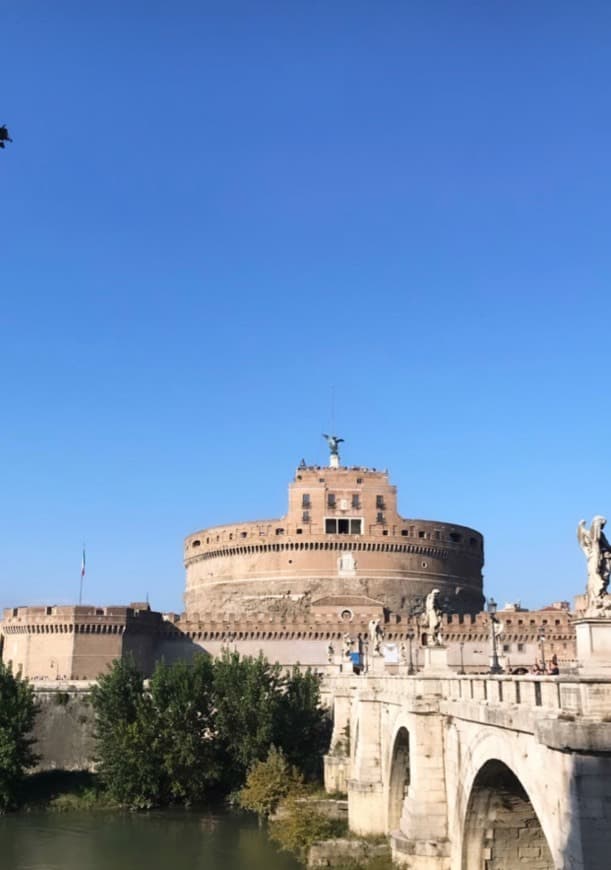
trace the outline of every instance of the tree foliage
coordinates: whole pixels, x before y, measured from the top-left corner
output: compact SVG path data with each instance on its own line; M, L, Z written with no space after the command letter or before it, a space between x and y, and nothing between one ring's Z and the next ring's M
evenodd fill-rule
M290 763L297 766L309 780L321 776L322 756L329 746L332 728L332 721L329 713L321 707L319 677L309 669L303 671L298 667L294 667L291 673L284 681L283 690L279 699L279 714L276 721L275 741L283 750Z
M270 835L282 849L296 854L300 859L304 860L311 845L318 840L325 840L340 837L347 833L347 825L345 820L330 817L322 814L306 801L301 800L297 797L289 796L282 804L283 813L281 818L270 823Z
M277 746L288 769L295 765L309 777L320 767L320 758L328 743L327 713L321 708L317 677L309 672L284 675L279 665L272 665L262 656L254 658L227 651L217 660L198 655L191 663L159 664L146 690L141 675L130 660L117 661L92 692L97 722L97 750L100 776L112 798L137 809L170 803L189 804L203 800L213 788L231 792L242 787L252 766L269 758L271 746Z
M33 690L29 683L18 674L14 675L11 668L0 661L0 812L4 812L17 804L27 769L36 763L37 757L32 748L35 741L30 734L34 726L37 710Z
M220 746L225 757L224 769L226 782L229 788L237 788L243 783L248 770L254 762L265 759L275 737L282 685L281 672L279 665L271 665L261 654L257 658L242 657L236 652L225 651L215 663L214 687L216 715L215 720Z
M136 808L147 808L164 801L163 776L158 764L157 739L151 699L144 691L143 678L131 659L126 658L114 662L108 674L102 676L92 692L92 700L96 714L96 729L98 773L112 799Z
M272 746L265 761L259 761L254 763L248 772L245 785L240 791L238 797L239 803L242 808L252 811L258 814L260 818L265 818L275 811L280 801L288 795L300 793L303 789L303 777L296 767L290 765L282 751Z
M189 804L202 800L211 786L215 785L220 777L218 746L214 721L213 664L211 659L203 655L197 657L192 664L181 661L169 666L162 663L158 666L151 681L150 688L156 732L156 744L163 771L169 801Z

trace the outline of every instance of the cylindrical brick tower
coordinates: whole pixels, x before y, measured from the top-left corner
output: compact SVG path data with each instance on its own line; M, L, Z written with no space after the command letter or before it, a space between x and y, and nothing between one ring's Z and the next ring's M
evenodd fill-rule
M483 537L479 532L463 526L428 520L405 519L397 513L396 487L390 484L387 473L360 467L322 467L301 465L289 487L289 508L285 517L209 528L189 535L185 540L184 559L186 570L185 608L187 618L196 620L214 612L260 613L276 609L279 601L302 609L324 596L368 596L393 611L420 610L425 596L434 588L439 589L443 609L448 612L478 612L482 606Z

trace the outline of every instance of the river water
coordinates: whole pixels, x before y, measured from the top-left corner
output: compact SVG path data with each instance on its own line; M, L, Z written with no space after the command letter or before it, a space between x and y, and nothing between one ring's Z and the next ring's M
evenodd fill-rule
M289 854L279 852L253 818L241 815L178 811L163 811L146 814L102 812L28 813L0 816L0 870L262 870L296 870L300 866Z

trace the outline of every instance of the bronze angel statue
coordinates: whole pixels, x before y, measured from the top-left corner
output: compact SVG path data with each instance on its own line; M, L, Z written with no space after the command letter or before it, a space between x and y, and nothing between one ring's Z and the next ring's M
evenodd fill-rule
M344 439L334 435L323 434L323 436L326 440L329 446L331 456L339 456L339 444L344 442Z

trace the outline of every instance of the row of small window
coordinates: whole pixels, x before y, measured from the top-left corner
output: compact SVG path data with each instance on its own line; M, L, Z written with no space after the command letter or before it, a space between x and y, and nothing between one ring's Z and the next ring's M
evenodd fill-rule
M325 532L329 534L362 534L362 519L346 518L327 518L325 522ZM458 533L449 533L449 540L455 543L461 542L463 536ZM311 516L308 510L302 512L302 523L307 524L311 523ZM375 522L380 525L386 525L384 514L378 511ZM432 538L431 534L419 529L417 535L419 539ZM478 542L476 538L471 537L468 544L472 547L476 547ZM201 544L201 540L194 540L191 544L192 548L198 548ZM402 529L400 533L402 537L409 537L409 529ZM275 528L275 535L284 535L284 528ZM246 539L249 533L242 531L239 536ZM435 539L440 540L441 536L438 530L434 534ZM260 527L259 536L265 536L266 531ZM233 540L234 534L229 532L229 540ZM220 536L216 535L216 542L220 541ZM206 544L210 544L210 538L206 538ZM300 528L296 533L301 534ZM383 534L388 535L386 529ZM517 620L520 625L522 620Z
M332 493L327 493L327 507L334 510L337 506L337 502L336 495ZM351 500L351 509L360 509L361 507L360 494L353 494ZM302 509L306 510L311 508L311 499L309 494L302 494ZM376 498L376 509L381 510L385 510L385 504L383 496L379 495Z

